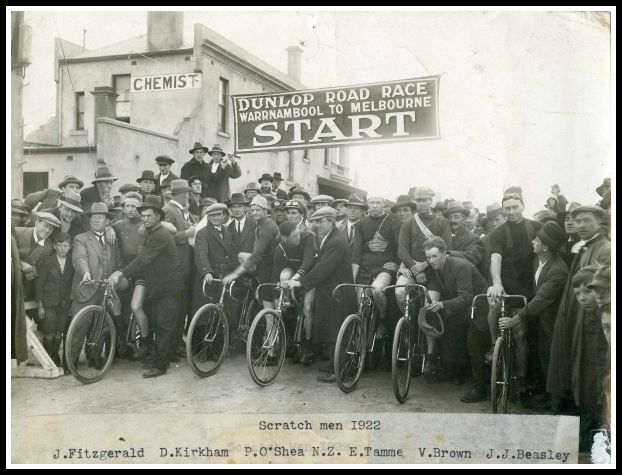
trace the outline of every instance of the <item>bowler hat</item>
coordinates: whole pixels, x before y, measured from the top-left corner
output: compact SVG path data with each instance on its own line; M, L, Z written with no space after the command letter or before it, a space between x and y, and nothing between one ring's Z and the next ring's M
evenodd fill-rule
M95 174L95 178L92 182L92 184L102 181L115 181L119 179L113 176L108 166L102 165L96 169Z
M119 189L119 192L123 194L130 192L137 192L141 189L138 185L131 183L133 184L126 184L122 185Z
M275 180L283 181L283 179L280 172L275 172L272 177L274 181Z
M326 202L330 205L334 200L333 196L327 195L318 195L309 200L313 203L318 204L316 203Z
M204 197L206 198L202 198L199 202L199 208L201 209L207 206L210 206L216 203L217 202L214 198L208 197Z
M193 148L189 150L189 154L190 152L191 154L198 150L204 150L205 152L209 152L209 150L207 147L201 146L203 145L199 142L195 142Z
M64 177L64 179L59 183L58 187L61 188L65 187L67 185L72 183L77 184L81 189L84 185L84 182L76 177L72 175L68 175Z
M210 156L213 156L214 153L218 153L223 155L224 157L225 153L220 144L214 144L211 150L207 152Z
M296 194L303 195L308 202L311 198L308 192L304 190L305 189L299 186L295 187L291 188L288 194L288 199L292 199L292 197Z
M503 213L502 206L498 203L494 203L490 205L487 205L486 210L486 217L489 219L493 218Z
M146 209L152 209L160 214L162 220L165 218L165 213L161 205L161 198L155 195L148 195L144 202L141 206L137 208L139 212L141 212Z
M576 219L576 215L580 213L590 212L594 214L597 218L602 220L606 218L606 211L602 208L598 206L590 205L584 205L577 207L571 211L571 217Z
M253 199L250 204L251 206L255 205L260 207L266 210L270 210L271 209L266 198L260 195L256 195Z
M72 191L66 191L58 200L60 204L62 204L68 208L81 213L84 211L81 207L81 195Z
M151 170L144 170L142 173L140 178L136 179L137 183L141 183L142 181L149 180L153 182L156 183L156 178L154 172Z
M309 219L311 221L317 220L322 218L329 217L336 218L336 210L333 208L329 206L324 206L315 211Z
M105 203L101 202L96 202L91 205L91 208L89 212L85 212L84 215L89 217L93 215L104 215L109 218L113 218L113 214L109 212L107 207Z
M348 201L347 206L358 206L363 208L367 211L368 207L364 200L359 194L354 193L352 194L351 194Z
M230 200L229 200L225 203L229 206L239 204L246 205L250 204L249 203L246 199L242 193L233 193Z
M56 227L60 228L61 224L60 220L54 215L46 211L36 212L37 219L45 222L55 227Z
M448 203L447 208L444 212L444 216L447 217L454 213L460 213L467 217L469 216L470 210L463 206L463 204L458 201L453 201Z
M227 211L227 207L225 204L221 203L214 203L210 205L209 205L206 211L206 214L210 214L216 212L223 212Z
M395 213L399 207L408 206L413 211L411 212L415 212L417 208L416 204L412 202L410 198L406 195L400 195L397 199L396 203L391 209L392 212Z
M189 192L189 188L188 181L184 179L176 179L171 182L171 193L176 194L174 193L178 193Z
M170 156L166 155L160 155L155 158L156 163L160 163L165 162L169 164L171 164L175 162Z
M268 180L271 182L273 182L273 177L268 173L264 173L258 180L258 181L260 184L262 180Z
M250 182L249 184L248 182L246 189L242 192L245 194L249 191L257 191L259 194L260 190L260 189L257 183L255 182Z
M543 243L551 248L556 251L558 251L565 245L567 237L564 231L558 224L554 222L548 221L543 226L537 233L536 235Z
M427 187L419 187L415 188L412 194L413 199L422 198L433 198L435 195L435 193L431 188Z

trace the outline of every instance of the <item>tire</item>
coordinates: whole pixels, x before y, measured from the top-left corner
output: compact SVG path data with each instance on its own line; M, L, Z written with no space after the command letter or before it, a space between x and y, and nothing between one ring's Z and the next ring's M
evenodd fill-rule
M363 326L361 317L356 314L351 314L345 320L340 328L336 342L334 361L336 382L341 390L346 393L352 392L359 380L363 370L365 362L367 349L367 340Z
M507 413L507 407L509 387L509 369L504 337L499 337L496 341L493 354L491 378L491 405L492 413Z
M108 371L114 358L116 342L116 332L112 318L103 308L97 305L89 305L78 312L73 318L67 331L65 347L67 367L75 378L82 383L87 384L93 383L102 379Z
M399 403L403 403L407 397L410 385L413 352L410 337L411 327L410 322L406 317L402 317L398 322L395 330L392 348L392 382L395 397Z
M263 309L254 319L249 330L246 348L247 364L251 377L256 384L263 387L271 384L277 377L283 365L287 344L287 339L283 320L274 309Z
M191 368L195 374L203 378L213 375L220 367L227 353L229 344L229 326L227 317L218 305L210 303L199 308L193 317L189 327L186 343L186 355Z

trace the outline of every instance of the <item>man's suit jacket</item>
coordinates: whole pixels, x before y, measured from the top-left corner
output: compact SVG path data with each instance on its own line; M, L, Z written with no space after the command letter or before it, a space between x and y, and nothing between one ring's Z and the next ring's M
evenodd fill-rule
M16 227L14 234L20 259L34 266L36 266L39 261L54 252L53 245L49 238L44 241L44 246L39 246L34 240L34 228L30 227Z
M277 188L275 192L276 196L277 199L282 200L287 200L287 196L288 196L286 191L280 188Z
M546 337L550 340L552 337L555 320L564 289L569 275L569 271L567 266L563 259L556 253L544 266L541 271L535 284L535 295L528 303L527 307L520 310L518 314L522 321L536 317L539 319L539 330L545 333ZM539 265L539 260L536 256L533 263L534 271L534 278Z
M484 250L484 246L480 237L463 227L456 232L447 248L449 254L453 256L465 258L480 270L480 264L482 263Z
M252 218L247 216L241 234L237 234L237 222L235 219L227 226L232 236L235 247L237 252L241 252L252 253L254 248L254 244L256 228L256 223Z
M73 241L72 257L72 261L75 272L74 273L71 296L74 302L85 301L84 295L80 296L79 284L82 280L85 273L90 272L92 280L99 280L107 278L115 271L119 269L121 261L118 244L112 245L104 239L104 246L102 247L97 237L91 229L90 231L76 236Z
M163 208L165 215L164 221L168 222L174 225L177 230L173 237L177 247L177 257L182 278L186 281L189 278L193 263L192 260L191 248L188 241L185 231L191 226L190 222L185 220L181 210L176 206L169 202Z
M354 235L356 231L356 228L353 224L352 229L352 240L348 234L348 230L349 218L346 218L339 223L337 223L335 227L336 227L337 231L341 233L346 239L348 243L350 250L352 250L354 239Z
M206 163L208 166L209 187L207 195L215 199L220 203L224 203L231 198L229 179L239 178L241 175L241 170L239 165L236 161L223 168L221 165L217 169L213 174L211 170L213 159Z
M73 265L71 261L71 255L69 254L66 259L64 271L61 270L56 254L55 253L46 257L39 262L37 266L37 270L38 276L35 282L35 297L38 302L42 302L44 307L49 307L61 305L65 308L69 309L71 297L72 284L74 273Z
M202 280L206 274L210 273L216 278L221 277L235 270L237 263L237 255L232 236L228 228L224 225L221 227L223 234L222 238L213 225L209 223L196 234L194 253L194 259L197 271L197 279Z

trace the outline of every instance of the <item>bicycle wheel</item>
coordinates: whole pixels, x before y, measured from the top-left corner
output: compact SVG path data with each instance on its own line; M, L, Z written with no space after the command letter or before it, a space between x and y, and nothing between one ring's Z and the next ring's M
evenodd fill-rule
M504 337L499 337L496 341L493 356L491 378L491 395L492 413L507 413L507 407L509 384L509 370Z
M252 296L252 290L247 294L246 301L246 305L243 310L242 319L240 322L238 329L238 336L240 340L246 343L248 339L249 330L252 323L259 310L259 305Z
M356 314L351 314L345 320L340 328L336 342L335 353L335 375L337 384L342 391L347 393L352 391L355 387L362 373L366 359L367 341L361 317Z
M410 385L412 358L412 353L410 333L411 329L410 322L406 317L402 317L397 323L394 336L392 352L392 381L394 393L398 402L403 403L407 397Z
M103 378L109 369L114 357L116 340L116 331L111 317L101 306L91 305L82 309L74 316L67 331L65 348L67 365L73 376L79 381L85 384L96 382Z
M229 338L229 327L227 317L218 305L209 303L203 306L196 312L190 324L186 342L186 353L188 361L194 373L201 377L206 377L215 373L221 365L228 350Z
M433 356L427 354L427 342L425 336L417 324L416 330L417 334L413 336L416 339L411 351L411 375L414 377L420 376L423 372L425 365L426 358Z
M276 311L272 309L265 309L258 313L252 323L249 331L246 349L248 369L254 382L260 386L267 386L275 380L281 369L284 361L286 349L286 337L285 328L282 320Z

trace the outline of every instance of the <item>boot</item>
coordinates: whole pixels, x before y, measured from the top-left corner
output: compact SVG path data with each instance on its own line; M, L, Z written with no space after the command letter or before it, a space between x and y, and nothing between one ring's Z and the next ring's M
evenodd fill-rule
M57 365L55 366L60 367L62 363L61 364L61 359L59 355L59 352L61 343L61 339L60 338L53 340L52 349L52 355L51 355L53 362Z
M140 338L139 348L134 354L134 358L139 361L143 361L148 357L150 353L150 349L149 340L148 338L144 338Z
M301 344L301 352L300 363L306 366L312 364L315 359L315 355L313 351L311 341L304 339Z

